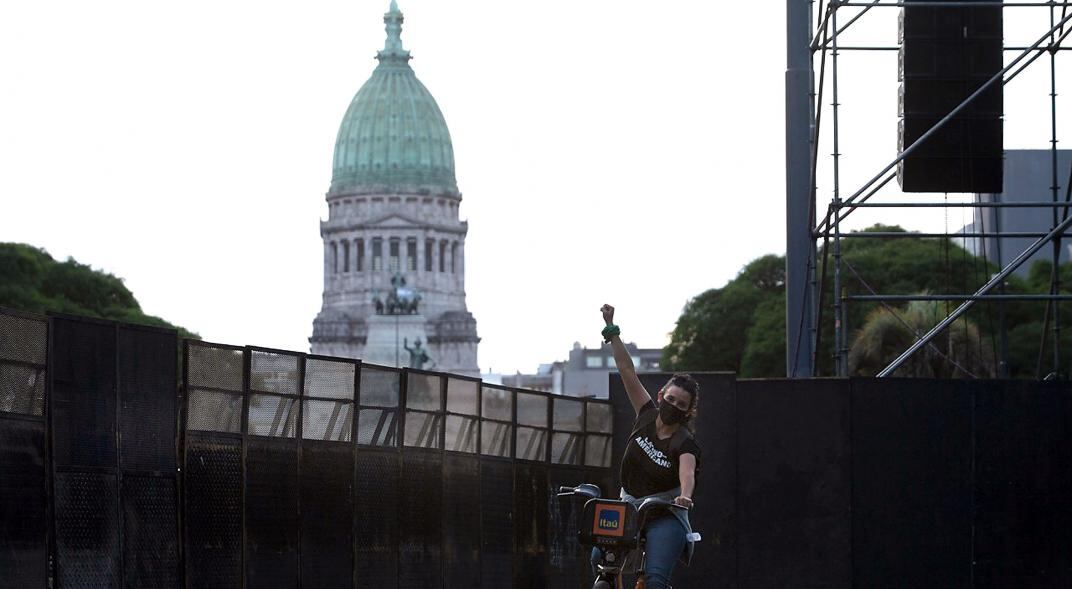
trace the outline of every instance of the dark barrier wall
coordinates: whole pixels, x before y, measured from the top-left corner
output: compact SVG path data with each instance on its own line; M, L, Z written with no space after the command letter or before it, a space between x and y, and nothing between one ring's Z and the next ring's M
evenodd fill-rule
M1072 453L1072 385L1018 381L951 381L900 379L735 380L731 374L695 374L701 386L700 409L695 429L704 454L691 521L704 537L691 567L675 572L675 586L763 588L784 587L1072 587ZM610 385L616 432L628 431L634 415L619 378L613 374ZM654 395L670 374L644 374L641 380ZM615 437L615 463L619 461L627 434Z
M548 522L562 520L558 510L574 508L552 497L551 476L565 484L608 480L612 434L610 404L482 384L480 380L419 370L401 370L345 360L249 347L242 348L190 341L186 344L185 509L186 578L190 587L276 587L386 587L547 587L550 576L573 579L568 585L580 586L585 575L575 529L553 529ZM548 547L560 536L573 540L574 554L554 560Z
M176 464L175 458L177 387L177 334L173 331L125 325L76 317L56 316L51 318L49 373L51 380L50 413L52 446L55 575L58 587L102 586L107 587L176 587L180 585Z
M43 317L0 310L0 578L13 587L45 587L47 578L47 495L45 410L47 323Z
M174 332L64 316L38 317L0 311L0 585L16 587L585 587L591 584L587 555L575 540L580 505L553 497L556 487L594 481L609 495L616 493L617 465L634 416L619 382L612 378L611 403L512 389L454 375L363 365L359 361L189 341L182 347L183 388L177 388L178 349ZM876 380L738 381L728 374L700 374L701 394L696 434L703 451L692 521L704 537L691 567L677 570L678 587L1072 587L1072 391L1067 382ZM642 375L646 386L655 393L669 375Z

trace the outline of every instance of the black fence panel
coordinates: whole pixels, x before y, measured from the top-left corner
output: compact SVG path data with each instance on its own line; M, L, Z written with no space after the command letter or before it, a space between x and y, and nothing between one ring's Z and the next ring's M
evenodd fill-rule
M54 317L52 321L52 336L50 362L50 376L52 380L51 410L53 445L52 453L55 467L60 468L71 466L117 468L116 427L117 404L116 399L116 326L109 323Z
M481 541L481 587L510 587L513 581L514 533L512 510L514 509L513 486L514 464L507 460L486 458L481 460L480 477L481 515L480 519Z
M991 383L977 390L975 402L975 478L974 579L976 588L1031 588L1072 587L1072 467L1072 391L1067 383L1038 383L1008 381Z
M758 588L795 586L805 580L812 586L846 587L851 584L850 518L849 389L847 380L773 380L737 382L738 438L738 582L741 587Z
M4 582L16 587L43 587L47 584L48 568L47 531L49 526L46 447L45 403L48 325L45 317L0 309L0 572Z
M245 479L245 506L244 510L246 587L253 588L269 587L292 588L297 586L299 574L298 551L298 506L299 498L297 445L295 440L249 437L246 442Z
M173 478L154 476L142 476L126 474L122 482L124 586L133 588L148 587L158 588L177 587L181 584L179 564L176 485Z
M854 582L869 588L919 586L954 588L971 586L971 474L972 458L971 435L971 389L962 381L911 379L852 379L853 500L853 541Z
M549 537L547 500L549 491L547 467L542 464L518 462L515 466L514 508L515 544L515 566L513 587L543 588L547 586L546 574L547 566L546 548Z
M398 587L398 558L399 538L398 521L400 473L399 454L391 450L382 451L361 449L356 454L356 473L354 508L355 568L356 586L381 587Z
M118 331L118 389L120 404L119 417L121 466L124 471L153 472L168 476L174 476L176 462L177 360L177 337L174 331L139 329L123 326Z
M442 507L442 457L439 452L408 449L402 454L402 477L398 490L400 502L398 507L399 529L399 587L437 588L442 584L441 562L442 556L441 541L442 535L441 526L443 518Z
M187 584L193 588L234 588L242 586L242 444L240 439L188 434L186 439L184 479L185 549Z
M58 585L62 588L96 587L109 588L121 588L120 543L117 485L115 475L83 472L64 472L55 474L55 543Z
M589 473L582 468L552 467L548 474L549 489L547 495L548 528L547 557L548 561L547 586L576 589L591 585L591 581L585 584L589 562L589 552L580 545L578 535L580 516L584 503L582 499L570 497L560 499L553 494L562 486L574 487L583 482L591 482Z
M302 587L353 587L353 474L354 462L352 446L348 443L303 440L301 458L301 571Z
M479 460L475 455L449 454L444 455L443 482L443 579L445 588L471 588L480 586L480 527L473 524L479 521L482 509L479 482Z
M0 418L0 568L6 583L13 587L44 587L46 583L47 561L46 539L47 521L47 497L45 455L45 424L37 421Z
M117 333L117 372L120 483L122 503L124 583L125 587L178 587L180 583L176 469L177 403L177 335L174 331L120 326Z

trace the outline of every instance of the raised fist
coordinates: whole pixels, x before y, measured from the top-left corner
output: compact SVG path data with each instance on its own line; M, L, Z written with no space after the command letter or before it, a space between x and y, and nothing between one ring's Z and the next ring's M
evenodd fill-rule
M613 324L614 311L615 311L614 307L608 304L604 304L600 309L604 320L607 325Z

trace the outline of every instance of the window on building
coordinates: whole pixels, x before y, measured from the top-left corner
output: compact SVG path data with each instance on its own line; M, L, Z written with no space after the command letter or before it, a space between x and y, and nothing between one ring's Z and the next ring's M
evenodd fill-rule
M355 270L358 272L364 272L364 241L363 239L355 240Z
M330 246L331 252L331 256L330 265L332 273L338 273L338 256L337 245L335 242L331 242Z
M408 271L414 272L417 268L417 242L416 238L409 238L407 241L407 258L406 267Z
M447 250L447 241L440 241L439 256L439 272L445 272L446 265L445 265Z
M350 268L350 249L348 241L342 241L343 259L343 264L342 268L344 273L349 272Z
M452 273L457 273L458 265L458 242L453 242L451 248L451 262L450 264Z
M389 245L389 268L391 272L398 272L400 269L400 240L397 238L391 238Z
M428 239L425 245L425 271L429 272L433 271L433 260L434 244L434 240Z
M589 368L599 368L603 367L603 356L586 356L586 366Z
M372 243L372 271L380 271L383 269L382 254L382 238L373 238Z

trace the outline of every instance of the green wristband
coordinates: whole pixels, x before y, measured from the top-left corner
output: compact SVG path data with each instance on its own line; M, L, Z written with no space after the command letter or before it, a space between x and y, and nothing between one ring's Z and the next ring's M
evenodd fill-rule
M610 342L612 337L620 335L620 328L616 325L612 324L608 324L602 331L602 335L605 342Z

